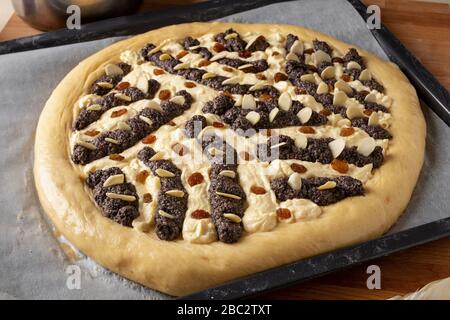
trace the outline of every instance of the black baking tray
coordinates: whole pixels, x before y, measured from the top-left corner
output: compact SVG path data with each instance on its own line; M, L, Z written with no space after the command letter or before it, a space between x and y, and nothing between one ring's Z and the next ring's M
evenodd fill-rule
M315 278L415 246L445 237L450 235L450 217L449 217L360 244L313 257L262 272L180 298L185 299L234 299L254 297L259 294ZM134 35L151 29L168 25L196 21L209 21L232 14L287 0L213 0L207 2L184 6L158 12L158 14L146 13L111 19L83 25L80 30L70 30L64 29L33 36L0 43L0 54L4 54L100 39L108 37ZM415 87L421 100L435 112L450 127L450 94L419 62L383 24L380 29L370 30L390 59L400 67ZM358 0L348 0L363 18L367 19L366 7Z

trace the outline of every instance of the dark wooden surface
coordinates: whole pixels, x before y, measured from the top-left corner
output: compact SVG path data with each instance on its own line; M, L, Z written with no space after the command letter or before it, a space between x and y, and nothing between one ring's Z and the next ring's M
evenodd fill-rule
M384 299L414 291L432 281L445 278L450 276L450 237L411 249L386 257L375 260L369 263L307 282L261 296L264 299ZM381 6L382 21L405 45L410 51L418 57L426 68L449 90L450 84L450 5L408 0L364 0L365 5L374 4ZM0 41L18 38L39 33L39 31L27 26L18 16L13 16L5 28L0 34ZM375 264L381 267L381 290L369 290L366 286L367 275L366 270L370 264ZM141 11L157 10L175 5L197 2L200 0L171 0L165 1L144 1Z

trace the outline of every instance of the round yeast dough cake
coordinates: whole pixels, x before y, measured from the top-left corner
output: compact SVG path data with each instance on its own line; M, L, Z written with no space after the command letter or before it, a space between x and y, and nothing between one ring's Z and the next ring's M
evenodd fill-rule
M65 77L51 95L42 112L36 133L34 174L41 203L58 230L80 250L103 266L127 278L171 295L183 295L260 271L380 236L392 226L408 204L423 162L425 142L425 123L414 88L395 65L321 33L290 25L215 23L190 23L162 28L113 44L83 61Z

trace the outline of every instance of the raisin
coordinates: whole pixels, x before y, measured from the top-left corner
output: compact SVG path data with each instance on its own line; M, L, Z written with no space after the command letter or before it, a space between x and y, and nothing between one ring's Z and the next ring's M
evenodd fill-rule
M192 187L201 183L203 183L204 179L203 175L197 171L189 176L187 180L188 184Z
M344 60L342 58L338 57L334 57L333 59L332 57L332 63L340 63L340 64L344 63Z
M86 135L92 137L98 135L100 132L94 129L90 129L92 130L89 130L83 133Z
M343 74L341 77L342 80L346 82L352 81L351 80L351 76L346 74Z
M259 100L264 101L272 100L273 97L268 94L264 93L259 96Z
M278 208L276 211L278 218L282 220L289 219L291 216L292 215L290 210L286 208Z
M310 49L306 49L304 50L304 54L310 54L314 53L314 49L312 48L308 48Z
M176 55L177 60L178 59L181 59L182 58L188 54L188 51L184 50L182 51Z
M276 56L280 54L279 52L275 51L272 53L272 56Z
M206 211L201 209L197 209L191 213L191 217L195 219L202 219L209 218L210 216L210 214Z
M294 172L299 173L305 173L307 170L308 169L304 166L300 164L294 163L293 162L290 166L290 167Z
M168 100L171 96L171 92L168 90L161 90L159 94L159 99L162 100Z
M154 69L153 73L155 74L153 75L160 75L165 74L165 71L161 69Z
M178 143L174 143L176 144L172 145L172 150L180 156L183 156L188 153L188 148L182 144Z
M274 76L274 80L275 82L284 81L288 80L288 79L287 75L283 74L284 73L277 72Z
M365 109L363 112L365 115L370 116L374 111L375 110L369 109Z
M213 46L213 50L216 52L221 52L225 50L224 44L223 46L221 43L216 42Z
M186 88L192 88L196 87L196 84L192 82L185 82L184 84Z
M239 57L244 58L249 58L252 54L252 52L248 50L243 50L245 51L242 51L238 53Z
M124 109L120 109L112 112L111 114L111 118L116 118L121 116L127 113L128 111L127 109L123 108Z
M142 139L142 143L145 144L151 144L155 142L157 138L156 137L155 135L151 134Z
M153 198L152 200L152 195L150 193L147 193L143 194L143 201L144 203L148 203L152 202Z
M312 65L306 65L307 69L308 70L312 72L318 72L318 68L316 66Z
M223 67L222 69L227 72L233 72L234 70L232 68L228 67Z
M128 82L119 82L121 83L117 84L116 89L120 91L127 89L129 86L130 88L130 83Z
M125 159L124 158L122 155L118 154L111 154L109 157L109 159L117 161L121 161Z
M250 190L253 193L259 195L265 194L266 192L266 191L263 187L257 186L252 186Z
M259 80L267 80L266 76L263 74L260 73L256 75L256 78Z
M299 131L302 133L307 134L314 134L315 132L314 128L313 128L309 126L304 126L300 128L299 127Z
M353 127L349 127L351 128L342 128L340 132L340 136L346 137L351 135L354 134L355 130Z
M142 184L144 184L146 180L149 175L149 172L147 170L143 170L139 172L138 172L136 176L136 181Z
M214 121L212 125L213 127L217 128L221 128L225 127L224 123L220 122Z
M171 122L170 120L167 124L171 126L176 126L176 123L175 122L171 120Z
M328 109L323 109L318 113L324 116L328 116L332 114L332 112Z
M248 161L252 160L252 156L247 152L243 151L241 152L239 153L241 154L239 154L241 158L242 159L246 161Z
M203 60L199 62L198 67L202 67L207 66L211 64L211 61L205 60Z
M349 166L348 168L348 164L346 161L337 159L334 159L331 163L331 167L335 170L339 172L344 174L348 172Z

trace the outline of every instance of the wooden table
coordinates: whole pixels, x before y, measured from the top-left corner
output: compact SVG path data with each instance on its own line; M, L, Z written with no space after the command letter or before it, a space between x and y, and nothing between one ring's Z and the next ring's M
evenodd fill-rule
M261 296L265 299L384 299L414 291L432 281L445 278L450 276L450 237L382 258L374 260L369 263L301 284ZM394 0L364 0L365 5L376 4L382 8L382 21L421 61L448 90L450 89L450 7L446 4L429 3L418 1ZM16 16L13 16L5 28L0 34L0 41L41 33L28 26ZM381 269L381 290L369 290L366 286L367 276L366 272L367 266L377 264ZM169 0L160 2L159 8L169 5L196 1ZM146 11L155 7L146 3L140 11Z

